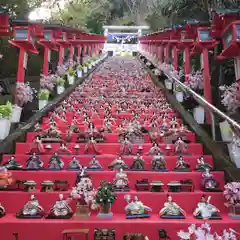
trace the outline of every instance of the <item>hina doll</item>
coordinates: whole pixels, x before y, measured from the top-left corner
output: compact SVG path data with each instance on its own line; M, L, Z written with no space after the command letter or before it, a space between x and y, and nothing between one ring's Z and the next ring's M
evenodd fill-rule
M7 162L3 163L3 166L9 170L21 170L23 167L21 164L17 163L16 157L15 156L11 156L9 160Z
M206 168L204 172L203 172L201 177L202 179L201 178L201 183L203 191L208 192L221 192L221 190L217 188L219 184L218 183L214 178L212 172L211 174L210 169Z
M60 147L55 151L60 155L71 155L72 153L73 152L69 150L64 142L60 144Z
M155 155L154 155L151 163L152 167L152 170L157 171L168 171L167 167L166 169L166 164L165 157L161 154L163 153L159 152Z
M132 155L132 144L126 136L124 140L121 144L120 151L120 155Z
M1 203L0 204L0 218L4 217L6 213L5 209Z
M95 156L93 156L92 160L91 160L87 169L91 171L97 170L95 171L103 170L102 166L101 165L98 160L97 160Z
M123 170L124 169L120 169L118 173L117 171L115 178L114 177L113 183L114 191L129 191L129 183L127 175Z
M45 149L40 136L36 136L36 137L30 145L30 148L28 152L27 153L27 154L32 155L34 153L38 154L39 155L43 154L45 153Z
M82 168L81 164L80 163L76 158L77 157L73 157L73 158L70 162L67 169L70 170L81 170Z
M173 201L172 197L169 194L167 197L167 202L164 203L164 207L159 211L160 218L171 219L184 219L186 215L186 213L177 203Z
M14 180L12 176L12 173L8 171L5 167L0 167L0 189L6 189L13 184L14 184Z
M92 136L86 145L85 144L85 149L84 153L87 154L91 153L92 154L101 154L101 151L98 149L96 139L95 141L93 137Z
M188 172L192 171L190 169L190 165L184 160L182 156L180 156L179 158L178 156L176 163L176 168L175 166L174 171L183 172Z
M124 135L124 129L121 123L116 129L115 131L118 135L119 139L118 142L121 143L124 141L124 137L125 133Z
M30 200L24 205L23 209L21 209L19 213L17 213L16 217L19 218L29 218L27 219L36 218L42 218L44 214L44 210L43 209L40 205L38 201L34 195L31 195Z
M208 163L206 162L203 156L201 156L201 157L197 159L197 163L196 168L197 171L205 171L207 169L212 170L212 166Z
M128 165L126 164L125 163L123 159L122 160L121 156L119 156L111 162L108 167L109 169L114 170L125 169L123 170L128 169Z
M104 131L108 133L112 133L112 126L113 126L110 120L109 119L105 119L107 120L104 120Z
M59 194L59 200L57 200L50 210L47 217L49 219L68 219L72 217L73 213L73 212L69 204L71 200L72 199L68 199L64 200L63 194Z
M219 220L222 218L219 216L219 212L220 212L214 205L210 204L211 197L210 195L207 199L205 195L202 195L201 200L198 204L193 213L193 216L199 219L203 219L205 220L210 219Z
M41 161L39 156L34 152L33 152L32 156L29 157L26 162L26 169L29 170L41 170L43 167L43 162Z
M50 159L48 165L48 169L51 170L61 170L63 168L64 164L64 163L61 159L57 152L56 151Z
M179 154L181 155L186 153L187 151L187 144L183 141L182 137L178 137L175 143L174 144L174 149L175 153L179 155Z
M139 200L137 196L134 196L134 198L132 202L131 200L131 196L128 195L124 197L125 201L127 202L127 206L125 207L126 217L128 219L145 218L146 218L150 217L151 216L147 213L152 211L152 209L147 206L146 206Z
M136 157L133 158L133 162L131 168L131 170L143 171L145 167L145 162L143 158L140 154L141 153L137 152Z
M148 155L155 155L159 152L161 152L163 154L162 150L160 148L156 142L154 142L152 146L148 152Z
M50 127L45 131L44 131L42 139L42 141L56 141L56 140L58 141L59 140L61 135L61 131L57 129L56 125L54 124L50 124Z

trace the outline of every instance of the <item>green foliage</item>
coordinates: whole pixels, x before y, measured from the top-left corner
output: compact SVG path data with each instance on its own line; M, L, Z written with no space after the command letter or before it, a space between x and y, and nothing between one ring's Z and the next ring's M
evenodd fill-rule
M45 89L41 89L39 93L39 100L48 100L50 95L50 94L49 90Z
M67 71L68 75L71 76L75 76L76 74L76 70L74 70L71 66Z
M6 119L10 119L10 118L12 114L12 104L9 102L8 102L4 105L0 105L0 120L1 118Z
M63 79L64 78L58 77L56 81L56 85L59 86L64 86L65 82L65 80Z
M95 200L97 204L102 205L112 204L114 203L116 199L116 195L114 194L113 187L111 183L107 183L106 181L102 181L99 188L98 187L98 191L95 197Z

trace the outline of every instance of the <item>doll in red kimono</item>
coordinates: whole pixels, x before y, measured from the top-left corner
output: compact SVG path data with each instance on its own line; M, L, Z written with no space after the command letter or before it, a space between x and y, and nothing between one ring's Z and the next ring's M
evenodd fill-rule
M132 146L132 144L126 136L124 139L124 140L121 145L120 150L120 155L132 155L132 149L133 151Z
M36 153L38 155L44 154L45 153L45 149L40 136L36 136L36 137L31 144L30 147L29 151L26 153L32 155L34 153Z
M93 137L91 137L85 146L85 150L84 153L87 154L89 153L94 154L101 154L101 151L98 149L96 139L95 141Z
M64 142L62 143L61 143L59 148L57 149L56 153L58 153L60 155L71 155L72 153L73 152L69 150Z

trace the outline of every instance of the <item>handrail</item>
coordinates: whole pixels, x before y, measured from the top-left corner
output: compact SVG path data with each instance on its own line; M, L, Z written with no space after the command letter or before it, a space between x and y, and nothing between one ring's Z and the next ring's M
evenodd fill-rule
M230 123L240 131L240 125L235 121L229 117L217 108L210 103L204 98L198 94L189 87L177 79L177 78L166 73L161 69L157 67L157 68L165 74L168 79L173 80L185 90L193 95L201 106L202 104L204 108L208 107L208 111L212 112L210 113L214 112L224 119L228 121ZM149 61L150 60L152 63L152 60L147 57ZM144 56L146 57L145 54Z
M217 108L210 103L204 98L198 94L189 87L180 81L175 77L170 76L164 72L165 75L170 79L172 79L179 85L189 92L196 98L198 98L195 100L200 100L199 103L200 104L206 107L210 108L211 111L214 112L224 119L231 123L231 124L239 130L240 130L240 125L235 121L229 117ZM161 68L160 70L162 71Z

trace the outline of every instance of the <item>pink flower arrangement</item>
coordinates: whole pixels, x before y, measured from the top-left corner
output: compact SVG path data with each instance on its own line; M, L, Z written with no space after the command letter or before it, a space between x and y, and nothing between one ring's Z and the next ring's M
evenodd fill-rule
M41 73L40 84L41 89L49 89L47 90L52 91L54 87L56 84L56 82L57 76L52 74L47 76L46 76L42 74Z
M228 207L238 205L240 205L240 182L230 182L232 183L228 183L224 186L224 190L223 194L227 202L227 203L224 204Z
M65 77L63 76L67 75L67 68L66 68L62 65L58 65L57 68L56 75L60 76L61 77Z
M219 89L223 92L221 98L222 96L222 103L226 108L228 112L233 114L234 113L237 111L240 105L240 81L238 81L229 86L220 86Z
M190 225L188 229L188 232L179 231L177 234L182 240L234 240L238 239L239 233L234 230L230 228L228 230L224 229L221 236L215 232L213 233L211 229L211 226L207 223L203 223L205 224L200 224L202 225L198 227L194 224Z
M186 84L192 89L195 90L202 90L203 88L203 81L204 83L202 72L200 71L195 71L197 72L193 72L188 75L187 74L188 80Z
M28 82L26 83L17 83L16 85L15 100L15 104L16 104L21 107L25 104L32 101L34 98L34 91L30 86Z

